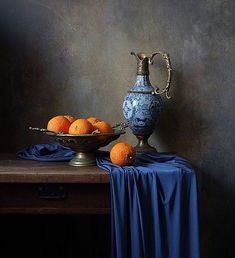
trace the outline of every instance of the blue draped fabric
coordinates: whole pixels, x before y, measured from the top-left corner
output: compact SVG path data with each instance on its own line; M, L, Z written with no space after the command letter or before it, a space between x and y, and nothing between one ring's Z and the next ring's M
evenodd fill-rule
M108 156L97 156L97 162L99 167L110 172L111 177L112 219L112 258L199 258L199 235L197 193L196 177L193 169L189 162L182 158L171 154L143 154L137 157L137 161L134 166L121 167L111 163Z
M16 153L17 157L30 160L45 161L67 161L71 160L74 156L75 152L69 148L65 147L60 144L56 142L48 144L38 144L30 146L27 148L21 150Z

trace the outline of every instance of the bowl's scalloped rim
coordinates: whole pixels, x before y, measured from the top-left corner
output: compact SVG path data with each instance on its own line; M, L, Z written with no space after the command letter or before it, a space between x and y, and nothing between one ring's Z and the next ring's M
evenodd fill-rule
M125 134L127 132L123 130L116 130L112 133L98 134L79 134L81 135L71 134L58 133L50 132L45 132L45 134L49 135L47 136L62 137L67 137L78 138L89 137L93 137L108 136Z

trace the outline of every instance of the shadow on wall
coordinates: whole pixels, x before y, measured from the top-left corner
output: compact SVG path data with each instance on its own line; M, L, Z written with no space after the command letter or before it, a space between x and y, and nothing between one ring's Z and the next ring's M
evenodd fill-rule
M186 111L185 109L182 111L180 106L182 105L181 95L182 86L180 74L175 70L173 68L173 75L172 79L171 88L169 94L172 97L168 101L163 93L161 96L163 100L164 104L163 110L160 119L159 123L156 128L153 134L153 139L155 140L157 148L160 152L162 151L173 152L177 152L177 140L180 133L180 119L179 114ZM164 73L163 68L161 65L161 72Z
M202 257L222 257L231 258L235 257L235 236L234 232L235 224L234 216L235 212L235 195L234 190L230 191L221 181L215 178L204 171L200 171L200 169L196 168L197 172L199 172L201 177L199 181L200 186L199 190L200 212L201 236L201 243Z
M6 152L14 151L21 146L23 146L31 141L40 142L41 137L33 135L31 136L27 128L31 125L41 126L42 128L45 123L45 118L47 115L47 110L44 109L46 103L50 103L53 108L56 102L54 95L49 86L46 92L42 84L48 84L47 71L39 52L31 49L29 45L25 45L21 44L16 41L12 42L11 35L5 34L3 40L1 40L1 70L1 83L2 87L1 94L1 111L0 132L3 136L1 144L1 152L7 151Z
M160 146L159 150L164 151L175 152L191 161L195 169L198 180L201 234L201 247L202 257L209 258L222 257L231 258L235 257L235 236L234 232L235 224L234 216L235 212L235 191L227 181L221 178L228 168L228 164L226 163L226 159L223 155L222 147L214 146L217 145L215 142L211 143L211 139L207 137L214 131L208 120L203 119L199 109L197 110L198 104L193 89L197 89L197 85L190 84L190 92L186 93L182 85L186 85L181 74L174 71L174 91L172 94L173 98L169 101L165 101L165 107L159 125L153 135L155 139Z
M44 12L45 17L39 17L42 13L36 11L28 12L23 4L13 15L9 15L13 7L9 2L9 7L6 3L0 11L0 27L1 31L0 54L0 81L1 85L0 110L0 133L5 137L1 137L0 152L13 152L31 143L39 143L49 141L42 136L28 131L28 126L45 127L49 117L62 112L61 102L66 98L63 93L67 79L66 53L63 47L57 38L53 38L52 32L53 28L53 22L48 20L50 17Z

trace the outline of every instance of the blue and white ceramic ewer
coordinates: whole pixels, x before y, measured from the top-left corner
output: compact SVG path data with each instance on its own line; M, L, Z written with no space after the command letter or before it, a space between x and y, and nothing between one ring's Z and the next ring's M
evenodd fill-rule
M137 60L137 76L136 81L134 85L130 91L128 91L128 95L125 97L123 105L123 113L126 120L133 133L139 141L135 148L138 153L146 152L152 152L157 150L148 144L148 137L152 134L155 127L159 120L160 116L163 106L163 102L160 96L161 94L165 93L167 99L170 99L169 92L170 87L172 70L169 54L157 51L149 56L143 53L137 53L131 52L131 54L135 56ZM150 82L149 77L149 64L153 64L153 60L154 56L160 54L164 58L166 65L168 74L167 83L165 89L161 90L157 87L153 87Z

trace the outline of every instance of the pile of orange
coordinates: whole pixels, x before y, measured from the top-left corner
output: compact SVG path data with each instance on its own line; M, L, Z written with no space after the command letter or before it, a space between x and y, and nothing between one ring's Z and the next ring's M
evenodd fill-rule
M57 133L74 134L72 135L90 134L94 133L101 134L105 134L112 133L113 129L109 123L105 121L101 121L95 117L90 117L86 119L81 118L77 119L75 117L68 115L59 115L54 117L49 120L47 126L47 130L52 131Z
M90 117L86 119L82 118L78 119L72 116L68 115L59 115L54 117L49 120L47 126L47 130L52 131L56 133L62 133L75 135L90 134L108 134L113 132L113 129L108 122L99 120L95 117ZM136 156L136 152L134 148L128 143L121 142L114 145L110 152L110 158L113 164L121 166L128 166L132 165L135 161ZM105 137L104 135L100 137Z

